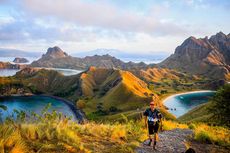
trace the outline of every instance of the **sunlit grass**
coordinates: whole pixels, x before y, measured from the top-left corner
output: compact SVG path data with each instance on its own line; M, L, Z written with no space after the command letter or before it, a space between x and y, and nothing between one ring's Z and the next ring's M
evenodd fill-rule
M103 149L103 152L131 152L143 141L147 138L147 132L144 126L143 121L129 121L122 123L117 122L112 124L98 123L91 122L83 124L79 124L65 118L63 118L60 120L52 119L48 122L44 117L40 122L34 123L26 122L20 123L12 121L3 123L0 127L0 152L61 152L65 153L66 152L99 152Z
M22 152L63 152L61 153L77 152L81 153L98 152L102 151L106 153L113 152L120 152L125 153L134 152L135 148L139 146L144 140L148 139L147 129L146 129L143 118L138 120L130 120L124 115L122 115L123 121L121 122L116 122L100 123L91 121L84 124L79 124L55 112L47 113L47 106L42 113L42 115L34 114L34 115L31 121L26 119L23 112L17 112L18 116L16 120L9 119L0 125L0 152L9 152L13 153ZM186 129L187 128L194 130L195 135L194 139L202 142L215 144L228 147L230 143L229 136L229 130L221 127L215 127L204 124L181 124L175 121L167 120L163 120L163 130L172 130L176 128Z
M208 143L216 144L222 146L230 147L230 130L222 127L215 126L211 126L204 124L196 124L193 126L195 135L194 139L201 142Z
M186 124L181 124L175 121L168 120L164 120L163 123L163 130L171 130L177 128L184 129L188 128L188 125Z

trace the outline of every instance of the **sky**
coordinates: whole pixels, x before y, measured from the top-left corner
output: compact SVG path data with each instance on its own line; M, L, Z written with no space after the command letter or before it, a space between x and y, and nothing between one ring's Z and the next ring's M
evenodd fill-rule
M176 47L182 43L188 37L193 36L200 38L213 35L220 31L226 34L230 33L230 0L43 0L0 0L0 48L7 48L41 52L46 51L48 47L58 46L68 53L75 53L84 51L88 51L100 48L117 49L125 52L132 53L150 54L160 52L173 53Z

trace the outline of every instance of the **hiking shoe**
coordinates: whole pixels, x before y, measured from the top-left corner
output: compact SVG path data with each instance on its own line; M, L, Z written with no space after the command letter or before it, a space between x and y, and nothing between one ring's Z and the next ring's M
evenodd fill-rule
M149 141L148 146L151 146L152 141Z
M155 151L156 149L156 141L154 141L153 148Z

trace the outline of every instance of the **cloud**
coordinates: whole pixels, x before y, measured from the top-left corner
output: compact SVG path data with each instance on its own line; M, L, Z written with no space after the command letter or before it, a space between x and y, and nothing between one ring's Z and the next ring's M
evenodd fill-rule
M46 49L46 47L57 45L72 50L92 50L96 48L116 48L121 50L138 51L144 50L145 51L160 50L171 51L185 39L191 35L199 36L203 36L214 33L209 32L215 28L221 30L216 24L208 24L210 19L202 18L203 13L200 14L199 8L195 13L194 6L202 2L198 0L187 1L183 0L173 1L169 0L165 1L157 1L148 0L148 2L142 5L143 1L141 0L133 2L132 0L126 1L121 0L117 1L107 0L102 0L98 1L90 0L85 1L81 0L46 0L45 2L40 0L21 0L17 1L9 0L6 15L5 17L0 16L0 46L15 46L19 49L26 48L41 48ZM196 13L200 15L193 16ZM184 5L187 6L185 11Z
M182 34L186 32L186 28L181 25L173 23L161 23L158 18L153 13L146 15L141 14L137 12L130 11L118 8L117 6L112 5L109 3L104 1L92 2L87 2L79 0L47 0L45 3L39 0L23 0L22 6L30 13L32 12L35 16L39 17L43 16L44 17L50 16L64 21L72 22L80 26L88 26L100 28L109 29L115 30L123 32L142 32L152 34L162 35L175 34ZM168 9L162 6L161 10ZM170 31L167 29L171 29Z

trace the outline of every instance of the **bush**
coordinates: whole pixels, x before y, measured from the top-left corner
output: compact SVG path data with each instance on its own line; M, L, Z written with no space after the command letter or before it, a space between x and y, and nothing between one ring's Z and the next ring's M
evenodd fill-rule
M109 109L110 112L117 112L118 110L115 106L111 106Z
M210 136L207 131L202 130L200 131L197 133L196 132L195 139L201 142L207 143L211 143L212 142Z
M195 124L191 123L188 125L189 129L195 129L196 128Z
M81 99L77 101L76 104L77 108L80 109L84 109L86 105L84 100L81 100Z
M218 90L212 99L213 105L213 106L209 111L214 114L214 120L215 120L217 124L222 125L226 125L224 126L230 127L230 104L229 106L230 98L230 84L226 84L225 86Z

